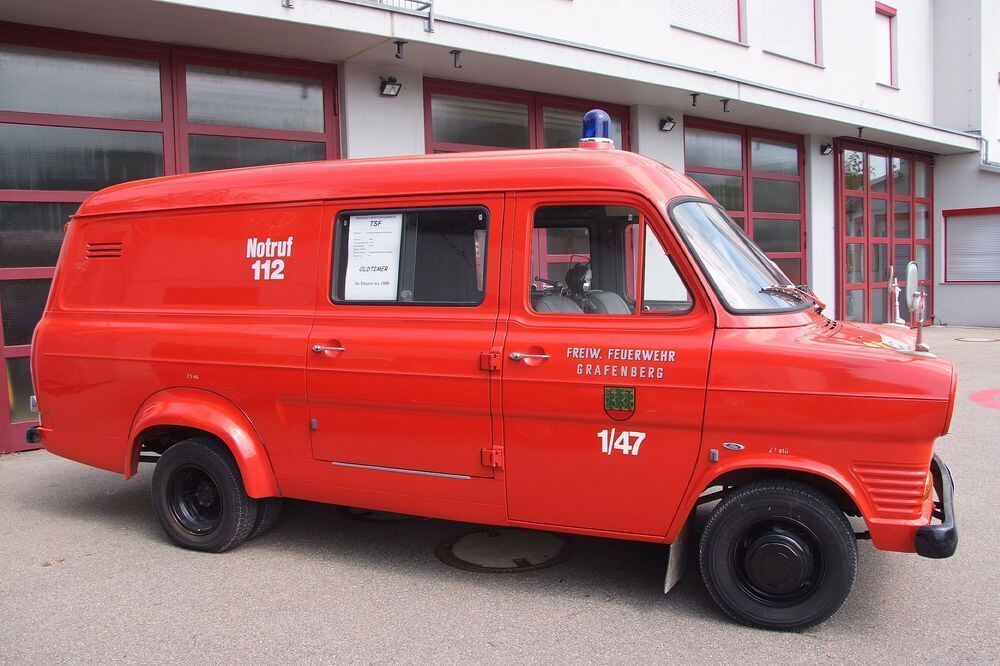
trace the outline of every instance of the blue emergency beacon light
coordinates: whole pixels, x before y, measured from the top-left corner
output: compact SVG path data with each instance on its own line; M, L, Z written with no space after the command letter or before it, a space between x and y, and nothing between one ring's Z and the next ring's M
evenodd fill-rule
M579 143L579 147L591 149L606 150L614 149L614 143L610 137L611 129L611 118L606 112L600 109L595 109L586 113L583 118L582 129L582 136Z

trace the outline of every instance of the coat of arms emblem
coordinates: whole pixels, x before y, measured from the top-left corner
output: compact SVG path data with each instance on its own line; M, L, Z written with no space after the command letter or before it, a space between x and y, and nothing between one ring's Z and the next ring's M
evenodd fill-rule
M615 421L623 421L628 419L634 414L635 408L635 387L604 387L604 406L606 414Z

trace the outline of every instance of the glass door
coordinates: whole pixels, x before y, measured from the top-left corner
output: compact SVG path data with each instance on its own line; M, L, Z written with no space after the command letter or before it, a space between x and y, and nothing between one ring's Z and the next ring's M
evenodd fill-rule
M932 288L932 225L931 158L890 148L854 142L841 142L838 148L837 198L838 202L838 280L840 296L837 316L851 321L882 323L890 321L889 294L891 268L904 289L906 268L911 259L918 262L923 290L928 294L927 320L931 320ZM900 316L909 323L910 312L900 294Z

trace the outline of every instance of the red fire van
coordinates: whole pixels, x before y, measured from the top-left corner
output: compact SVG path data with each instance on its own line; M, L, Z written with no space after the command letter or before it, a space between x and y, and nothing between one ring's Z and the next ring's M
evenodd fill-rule
M153 507L168 536L181 546L219 553L271 527L284 497L472 522L673 544L700 504L719 499L700 535L700 568L712 597L730 616L752 625L789 630L822 622L842 605L857 575L857 536L846 516L861 516L875 548L948 558L957 547L950 474L933 449L950 425L957 377L952 363L915 350L907 329L831 321L809 291L794 286L697 184L662 164L632 153L584 148L391 158L274 166L168 177L110 187L87 199L70 223L45 313L35 333L32 362L41 425L29 432L52 453L131 477L141 461L153 461Z

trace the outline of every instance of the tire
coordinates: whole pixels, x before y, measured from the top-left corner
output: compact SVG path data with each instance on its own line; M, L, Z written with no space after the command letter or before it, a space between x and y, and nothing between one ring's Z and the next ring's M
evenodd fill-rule
M279 497L267 498L257 500L257 517L252 530L247 538L248 541L256 538L271 529L277 521L282 509L283 503L283 499Z
M190 549L218 553L231 549L246 540L255 526L259 503L246 494L238 466L230 453L223 445L209 438L193 438L176 443L165 451L155 465L152 482L152 502L154 511L167 535L179 546Z
M840 609L852 589L857 574L857 545L854 533L844 514L827 496L805 484L773 478L738 488L722 500L707 521L700 541L699 556L701 570L708 591L720 608L737 621L753 627L781 630L803 629L821 623Z

